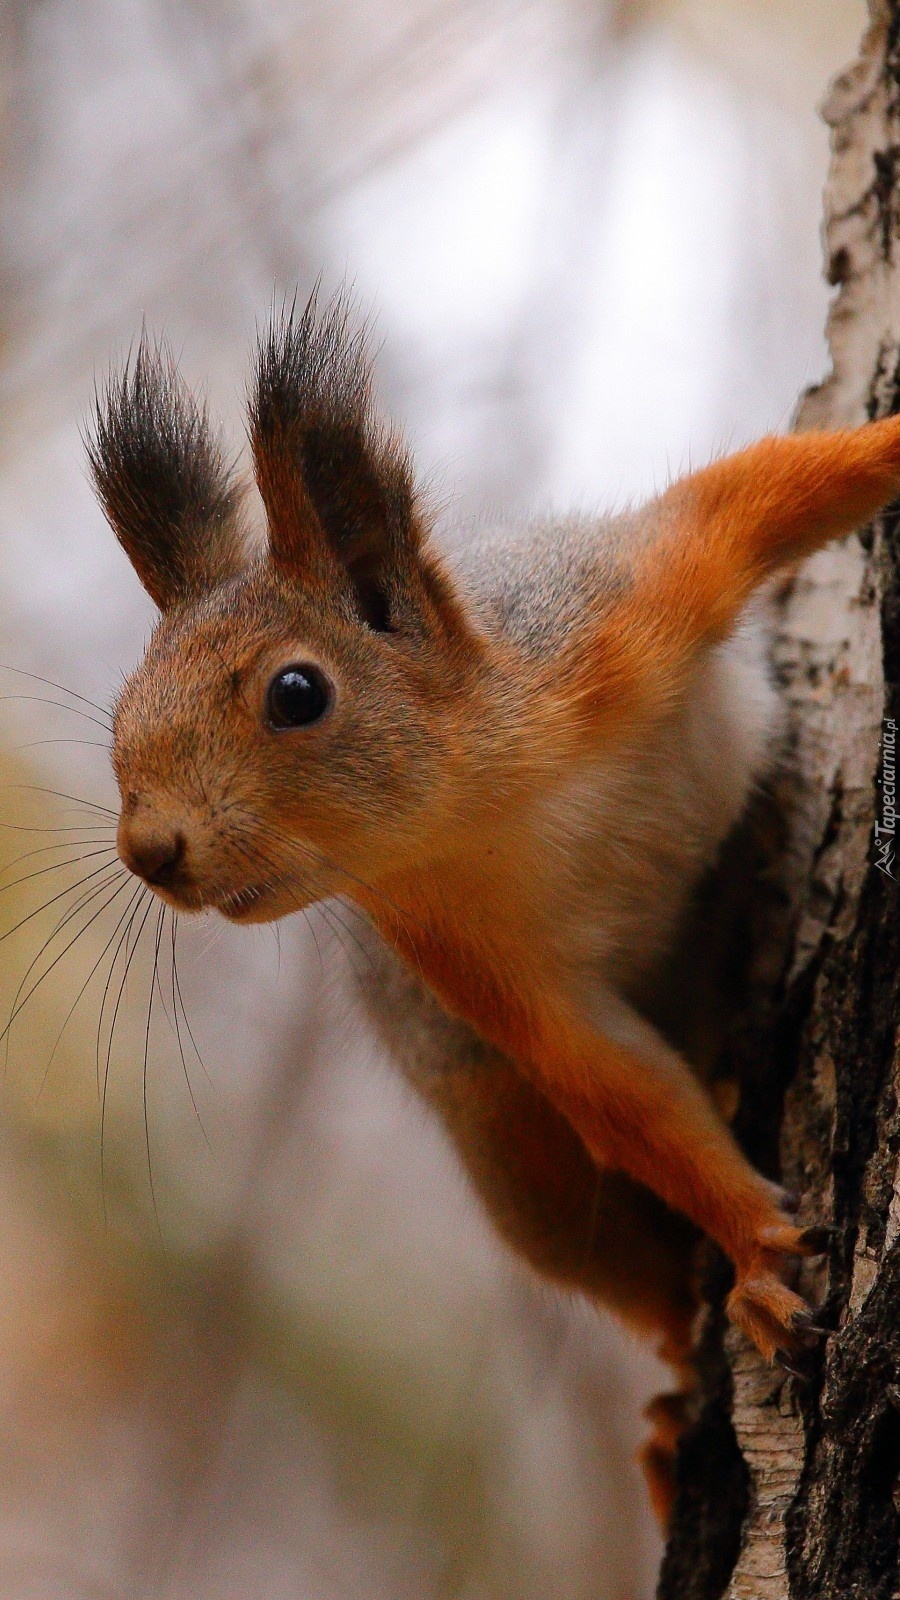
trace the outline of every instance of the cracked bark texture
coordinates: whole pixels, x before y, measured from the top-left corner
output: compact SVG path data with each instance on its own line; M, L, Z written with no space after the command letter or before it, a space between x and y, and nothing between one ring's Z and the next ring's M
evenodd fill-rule
M830 1260L804 1272L801 1282L832 1331L809 1361L808 1382L773 1374L721 1316L727 1273L711 1259L701 1346L702 1408L681 1452L679 1500L660 1582L660 1600L877 1600L900 1595L900 1110L897 1026L900 1015L900 897L896 880L877 868L873 838L880 815L883 718L900 718L900 509L894 508L857 536L812 558L781 602L774 660L790 707L790 737L766 836L758 844L750 922L749 997L728 1049L744 1086L736 1128L752 1155L804 1196L803 1214L834 1223ZM832 130L833 158L825 199L825 271L838 290L828 321L833 373L801 401L795 423L800 428L856 424L900 409L900 0L870 0L870 21L857 62L832 85L823 112Z

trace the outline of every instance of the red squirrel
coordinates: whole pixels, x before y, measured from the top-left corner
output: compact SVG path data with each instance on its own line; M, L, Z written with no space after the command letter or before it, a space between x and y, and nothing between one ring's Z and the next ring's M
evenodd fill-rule
M647 983L673 943L684 906L768 765L778 716L757 594L772 576L868 519L900 490L900 417L848 431L771 437L677 481L643 508L612 518L560 518L522 527L469 530L438 549L402 442L374 419L367 345L340 298L321 310L314 301L275 320L260 343L249 408L251 455L268 528L264 546L251 549L245 498L206 419L163 350L145 341L98 401L88 448L95 484L112 528L161 614L143 660L124 685L114 712L113 764L122 799L117 844L123 862L180 913L213 909L235 922L268 922L333 895L349 898L368 918L373 959L367 994L411 1079L440 1112L499 1231L546 1276L583 1289L652 1337L686 1380L690 1360L692 1223L715 1239L735 1266L727 1313L768 1359L786 1360L810 1332L811 1311L790 1283L792 1262L823 1250L824 1229L799 1226L785 1193L748 1163L699 1078L642 1012ZM655 1503L665 1517L683 1399L670 1395L650 1409L657 1433L644 1455Z

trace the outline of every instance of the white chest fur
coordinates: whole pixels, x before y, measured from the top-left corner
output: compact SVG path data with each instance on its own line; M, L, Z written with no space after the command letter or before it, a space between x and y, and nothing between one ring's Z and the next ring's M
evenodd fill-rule
M697 666L688 700L671 715L629 746L563 780L543 808L542 826L571 864L563 890L570 915L562 914L580 948L571 954L617 986L630 986L666 949L690 891L704 869L714 863L720 844L742 814L754 785L764 777L778 753L781 707L769 675L767 605L757 602L726 641L710 649Z

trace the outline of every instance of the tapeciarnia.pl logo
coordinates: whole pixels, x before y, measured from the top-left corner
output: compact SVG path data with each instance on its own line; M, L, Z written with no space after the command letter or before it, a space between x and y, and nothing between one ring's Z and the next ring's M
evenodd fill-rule
M893 878L894 850L894 839L896 827L896 758L897 724L894 718L884 718L883 722L882 741L881 810L880 820L876 820L874 832L875 866L885 874Z

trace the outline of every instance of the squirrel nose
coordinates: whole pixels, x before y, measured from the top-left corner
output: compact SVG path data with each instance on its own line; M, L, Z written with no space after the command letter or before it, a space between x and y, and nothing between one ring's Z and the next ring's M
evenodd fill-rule
M173 826L169 827L157 820L137 825L133 819L128 823L123 819L119 829L119 853L126 866L149 884L163 886L171 884L177 876L185 855L186 841L183 833Z

